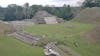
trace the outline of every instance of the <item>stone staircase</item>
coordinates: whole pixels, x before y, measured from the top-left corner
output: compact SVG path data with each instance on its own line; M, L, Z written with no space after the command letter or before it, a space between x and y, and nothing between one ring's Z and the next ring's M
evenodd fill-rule
M10 34L12 35L18 39L26 43L34 46L35 45L37 45L37 41L41 38L41 36L37 36L27 32L23 31L17 31L17 32Z

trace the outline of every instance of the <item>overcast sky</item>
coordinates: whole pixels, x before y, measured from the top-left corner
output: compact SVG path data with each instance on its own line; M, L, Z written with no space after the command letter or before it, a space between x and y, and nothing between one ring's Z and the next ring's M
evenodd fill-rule
M84 0L0 0L0 6L6 7L8 4L13 4L22 5L27 2L31 5L37 4L38 5L49 5L62 6L64 4L70 4L72 6L78 6L80 1L81 2Z

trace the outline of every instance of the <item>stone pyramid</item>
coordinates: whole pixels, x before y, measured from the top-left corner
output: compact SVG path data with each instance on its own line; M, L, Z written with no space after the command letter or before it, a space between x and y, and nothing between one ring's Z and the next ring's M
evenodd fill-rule
M50 17L54 15L49 14L47 11L39 11L34 15L33 19L38 18Z

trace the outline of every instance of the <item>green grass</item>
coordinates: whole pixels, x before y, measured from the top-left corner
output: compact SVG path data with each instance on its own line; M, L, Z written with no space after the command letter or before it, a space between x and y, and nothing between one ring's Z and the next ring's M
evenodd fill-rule
M90 43L87 39L86 37L82 36L83 34L91 30L95 27L95 25L82 23L74 22L66 22L66 23L51 25L45 25L43 24L39 25L29 26L24 27L24 31L25 30L36 35L39 35L44 36L42 35L47 34L47 37L53 41L57 41L62 44L64 44L68 47L79 53L83 56L99 56L100 54L99 55L100 48L100 44L94 43ZM74 47L73 43L76 42L80 45L78 47ZM65 27L68 25L72 25L75 27L73 28L69 28Z
M43 49L40 47L34 46L34 47L26 44L12 37L4 36L0 36L0 56L44 56Z
M62 40L66 40L63 38L67 38L71 36L75 36L81 34L83 32L87 32L85 31L89 30L95 26L93 26L89 24L85 24L76 22L70 23L72 22L68 22L66 23L59 24L51 25L39 25L29 26L24 28L25 30L32 33L36 35L39 35L44 36L42 35L47 34L47 37L53 39L51 40L56 40L61 42ZM68 25L72 25L76 27L71 29L66 27Z

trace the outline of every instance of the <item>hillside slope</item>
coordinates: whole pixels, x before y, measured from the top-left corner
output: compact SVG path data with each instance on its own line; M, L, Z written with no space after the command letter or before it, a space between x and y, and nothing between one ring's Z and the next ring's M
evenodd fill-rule
M100 21L100 8L95 7L93 8L87 8L82 10L75 18L76 19L72 19L75 21L88 23L99 23Z
M100 42L100 8L95 7L93 8L87 8L80 12L75 18L75 19L72 20L75 21L86 23L92 23L96 25L96 27L92 30L87 33L86 32L86 36L90 39L88 40L92 40L94 42Z

